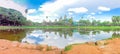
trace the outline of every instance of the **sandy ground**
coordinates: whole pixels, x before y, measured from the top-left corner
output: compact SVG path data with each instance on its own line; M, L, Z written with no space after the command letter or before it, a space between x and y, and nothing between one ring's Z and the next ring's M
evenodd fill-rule
M6 40L0 39L0 54L61 54L61 50L58 49L54 47L51 47L54 49L48 50L46 49L47 45L46 47L45 45L40 48L40 45L39 47L35 45L33 45L22 43L22 44L18 42L13 42Z
M62 50L57 48L58 47L52 47L48 50L49 47L45 45L35 46L37 45L28 44L24 43L20 43L15 41L14 42L2 39L0 39L0 54L120 54L120 39L117 38L117 39L101 41L93 42L89 42L84 44L72 45L72 46L71 50L63 52L64 51L60 51Z
M120 54L120 39L112 39L114 40L101 41L101 43L100 43L96 46L92 43L79 45L73 45L71 50L67 51L66 54ZM105 43L106 42L106 44L102 44Z

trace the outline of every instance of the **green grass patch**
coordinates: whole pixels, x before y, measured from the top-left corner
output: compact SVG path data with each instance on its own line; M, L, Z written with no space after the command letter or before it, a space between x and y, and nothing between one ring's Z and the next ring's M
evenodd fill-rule
M69 45L64 48L64 51L68 51L71 50L73 45L77 45L86 44L84 43L77 43Z
M72 45L69 45L65 47L64 50L65 51L69 51L72 47Z
M78 28L91 29L120 29L120 26L0 26L0 29L12 29L16 28L14 29L19 28L53 28L51 29L56 28Z

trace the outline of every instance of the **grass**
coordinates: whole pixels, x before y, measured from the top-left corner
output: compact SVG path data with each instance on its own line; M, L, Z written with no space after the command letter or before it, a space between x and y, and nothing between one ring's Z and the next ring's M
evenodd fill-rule
M23 28L21 29L31 28L29 29L36 28L46 29L50 29L63 28L74 28L87 29L95 29L108 30L120 30L120 26L0 26L0 29L16 29Z
M77 43L69 45L64 48L64 51L67 51L71 50L73 45L77 45L84 44L86 43Z
M5 29L16 29L21 27L11 26L0 26L0 30Z
M82 28L95 29L120 29L120 26L21 26L24 28Z
M69 45L65 47L64 50L64 51L68 51L71 50L72 46L73 45Z

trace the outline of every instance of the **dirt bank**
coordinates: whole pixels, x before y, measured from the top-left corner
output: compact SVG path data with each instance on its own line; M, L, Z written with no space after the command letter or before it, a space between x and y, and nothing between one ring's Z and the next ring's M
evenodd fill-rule
M0 54L120 54L120 39L116 38L118 39L106 40L105 40L94 42L88 42L84 44L82 44L72 45L71 49L68 51L64 51L64 52L60 49L56 48L58 47L53 47L52 45L52 47L45 45L35 45L31 44L21 43L14 41L15 42L11 41L0 39Z
M6 40L0 39L0 54L61 54L61 50L56 47L52 47L45 45L38 45L40 46L36 45L28 44L24 43L20 43L15 41L13 42Z
M102 41L104 40L100 41L98 41L94 43L95 42L89 42L85 44L77 45L72 45L72 46L71 50L67 51L66 54L120 54L120 39L116 38L117 39L107 40Z

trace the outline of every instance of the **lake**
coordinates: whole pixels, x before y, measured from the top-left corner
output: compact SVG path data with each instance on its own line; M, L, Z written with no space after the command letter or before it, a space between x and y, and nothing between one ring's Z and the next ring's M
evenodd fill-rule
M23 43L38 44L46 44L50 46L56 46L60 48L63 48L68 45L77 43L81 43L93 41L95 42L96 41L105 39L119 37L120 35L120 30L118 29L114 30L110 29L112 30L103 30L91 29L87 29L73 28L75 29L71 28L65 28L53 29L49 29L45 28L47 29L12 29L0 30L0 39L5 39L13 41L18 41Z

